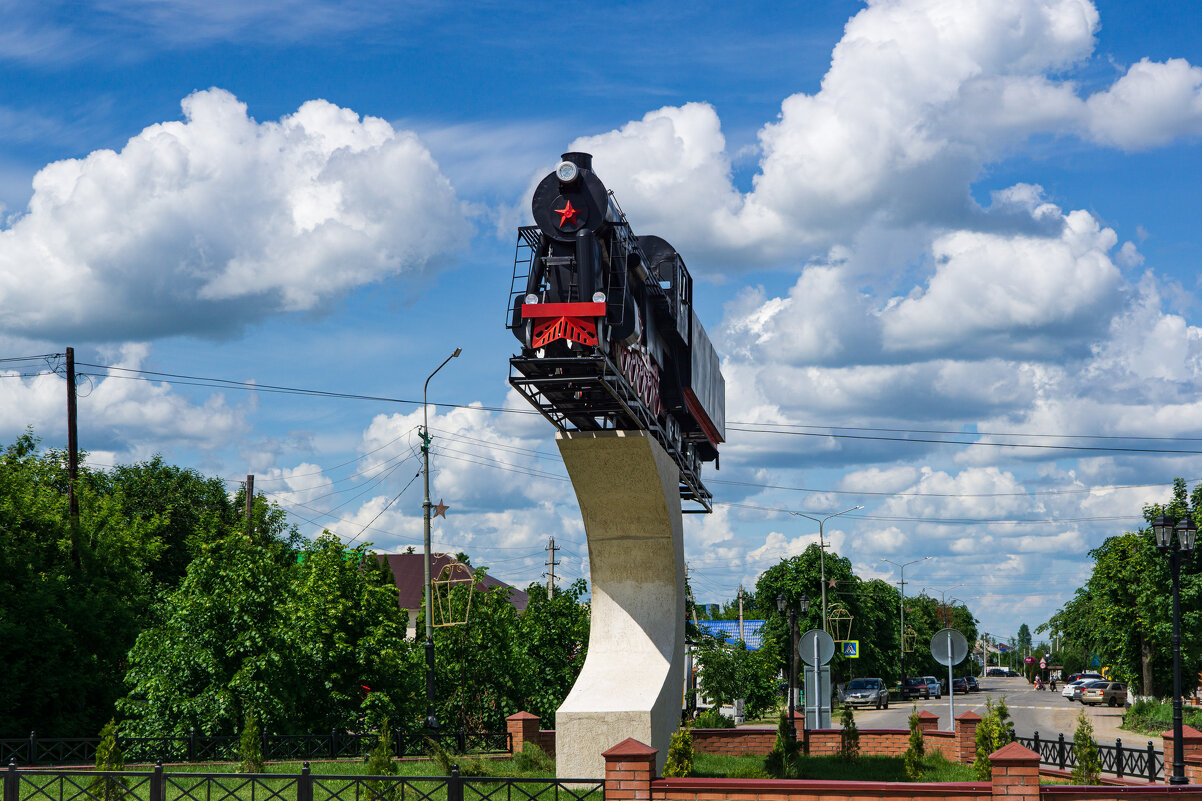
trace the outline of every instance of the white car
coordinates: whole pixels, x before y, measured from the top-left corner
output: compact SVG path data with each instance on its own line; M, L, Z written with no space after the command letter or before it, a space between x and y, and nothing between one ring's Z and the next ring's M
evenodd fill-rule
M927 676L922 678L928 685L930 696L937 699L941 699L942 695L942 689L939 680L934 677Z
M1067 698L1070 702L1074 700L1075 689L1080 686L1095 681L1093 677L1078 679L1065 685L1061 693L1063 698Z

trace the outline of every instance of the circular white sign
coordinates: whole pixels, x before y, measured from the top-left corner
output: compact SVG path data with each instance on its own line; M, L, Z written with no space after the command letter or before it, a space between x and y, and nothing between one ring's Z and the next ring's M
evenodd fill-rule
M817 666L828 664L833 656L835 648L833 639L827 632L815 629L807 631L800 637L798 645L798 654L807 665L815 666L815 649L817 646Z

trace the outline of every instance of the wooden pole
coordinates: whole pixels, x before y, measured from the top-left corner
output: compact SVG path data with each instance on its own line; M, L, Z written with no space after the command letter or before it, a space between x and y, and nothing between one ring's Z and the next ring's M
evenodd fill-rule
M245 510L246 532L249 539L253 534L253 519L254 475L249 473L246 477Z
M74 348L66 347L67 418L67 458L69 521L71 549L71 558L77 568L81 565L78 543L79 509L77 494L78 464L77 402Z

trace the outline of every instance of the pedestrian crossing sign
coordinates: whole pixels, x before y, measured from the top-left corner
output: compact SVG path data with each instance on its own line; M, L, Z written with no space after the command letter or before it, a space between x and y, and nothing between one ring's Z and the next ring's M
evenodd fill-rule
M848 640L842 642L842 653L845 657L854 658L859 658L859 640Z

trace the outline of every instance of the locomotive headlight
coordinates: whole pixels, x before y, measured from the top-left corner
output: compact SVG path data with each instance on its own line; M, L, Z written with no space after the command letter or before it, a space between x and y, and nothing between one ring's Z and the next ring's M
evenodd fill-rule
M606 301L606 296L604 292L598 291L593 294L592 299L593 303L602 303Z
M576 179L578 175L578 168L576 164L568 161L561 161L556 168L555 173L559 181L563 183L570 183Z
M525 304L529 305L533 305L538 303L538 296L534 294L529 294L525 296Z

